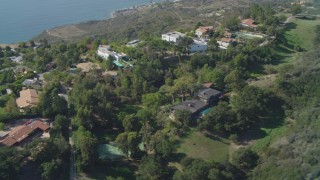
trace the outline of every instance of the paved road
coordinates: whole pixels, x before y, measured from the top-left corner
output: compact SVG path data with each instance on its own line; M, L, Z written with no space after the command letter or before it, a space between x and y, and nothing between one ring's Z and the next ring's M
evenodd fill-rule
M69 172L70 176L70 180L77 180L77 176L76 172L77 173L76 169L75 160L76 151L74 149L71 134L72 136L72 128L70 124L69 129L69 143L71 148L70 149L70 174Z
M286 23L284 24L290 23L290 22L293 17L294 16L289 16L291 17L288 17L284 23Z

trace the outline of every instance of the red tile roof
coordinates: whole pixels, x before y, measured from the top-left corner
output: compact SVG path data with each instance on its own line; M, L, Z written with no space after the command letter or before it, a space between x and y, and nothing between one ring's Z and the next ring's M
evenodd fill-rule
M39 120L35 121L34 121L28 124L22 125L15 128L10 132L8 136L1 141L0 140L0 144L3 144L9 146L13 146L13 145L22 141L28 137L31 133L37 129L41 129L43 131L47 131L50 127L46 124L43 122Z
M247 19L245 19L241 21L241 23L242 25L251 27L256 28L257 26L258 25L254 24L255 21L251 18Z

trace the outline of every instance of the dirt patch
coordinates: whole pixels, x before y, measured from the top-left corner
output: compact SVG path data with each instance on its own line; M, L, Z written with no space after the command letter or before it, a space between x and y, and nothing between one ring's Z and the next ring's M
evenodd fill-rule
M6 48L4 47L8 46L13 49L15 49L19 47L19 44L0 44L1 49L2 48Z
M266 75L259 77L255 80L251 80L249 83L248 81L249 85L250 85L258 87L263 88L271 87L274 83L274 82L276 79L278 75L279 74L269 74L271 75Z
M63 26L51 29L46 31L46 32L48 35L64 39L66 39L74 37L82 36L87 34L87 31L85 31L79 28L74 25L69 25L67 26Z

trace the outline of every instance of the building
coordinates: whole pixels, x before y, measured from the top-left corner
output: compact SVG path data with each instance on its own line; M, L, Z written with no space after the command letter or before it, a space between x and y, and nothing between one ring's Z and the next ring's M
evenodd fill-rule
M90 62L86 62L88 63L80 63L75 66L80 69L82 70L80 71L87 73L91 70L96 69L101 69L101 67L97 64Z
M233 39L229 38L222 38L221 40L217 41L217 42L219 46L219 48L223 49L227 49L229 45L233 42Z
M137 39L135 40L133 40L127 43L126 46L129 47L136 47L140 42L141 44L141 41Z
M20 62L24 59L23 58L20 54L20 56L13 56L9 58L10 60L17 63L22 63Z
M26 123L26 124L19 126L15 128L7 134L3 136L0 140L0 145L8 146L12 146L21 145L25 142L28 142L28 140L33 140L31 139L37 138L46 133L46 136L48 136L48 132L50 128L47 124L39 120L35 120L37 121L31 121Z
M177 110L186 110L190 112L191 112L192 116L196 116L197 115L202 111L208 107L208 104L206 102L196 99L192 99L194 100L188 100L180 103L176 105L171 108L171 118L174 119L174 112Z
M180 42L182 38L186 36L185 34L175 31L174 32L170 32L165 34L162 34L162 40L170 42L179 43L179 40Z
M205 102L206 103L210 103L208 104L215 102L219 98L222 93L220 91L210 88L206 88L202 90L200 90L197 94L197 95L201 101Z
M230 32L225 32L224 35L225 38L232 38L233 34Z
M109 59L107 58L111 57L115 58L116 61L127 60L128 60L128 58L126 54L124 53L118 53L114 51L112 51L110 46L106 45L101 45L98 47L97 54L100 56L105 59Z
M197 30L196 28L195 34L199 37L207 35L211 32L213 31L213 26L200 26Z
M33 107L37 104L39 100L39 96L37 90L33 89L25 89L21 91L20 92L20 97L16 99L16 102L17 106L21 109L22 113L24 108L29 108Z
M208 47L207 42L205 40L193 39L193 43L191 45L190 43L189 50L191 52L202 52L207 51Z
M247 19L241 20L241 26L245 27L249 27L255 29L257 28L257 24L255 24L255 21L251 18Z
M112 77L112 78L116 78L118 74L117 71L107 71L102 74L104 75L108 75Z
M40 89L41 87L41 82L36 78L32 79L27 79L22 82L22 84L25 88L26 87L34 89Z

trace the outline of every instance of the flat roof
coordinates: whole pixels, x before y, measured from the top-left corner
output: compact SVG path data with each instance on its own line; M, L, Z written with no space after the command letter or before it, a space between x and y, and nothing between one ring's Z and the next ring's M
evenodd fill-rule
M169 32L165 34L162 35L165 35L178 38L178 37L182 37L186 36L186 35L182 33L177 31L172 31L174 32Z
M204 102L200 100L194 99L192 100L187 100L176 105L171 108L174 110L187 110L191 112L192 113L194 113L207 106L207 103Z
M220 94L221 94L221 92L217 90L210 88L206 88L208 89L201 90L199 91L198 96L199 97L205 99L209 99L214 96L216 96Z

